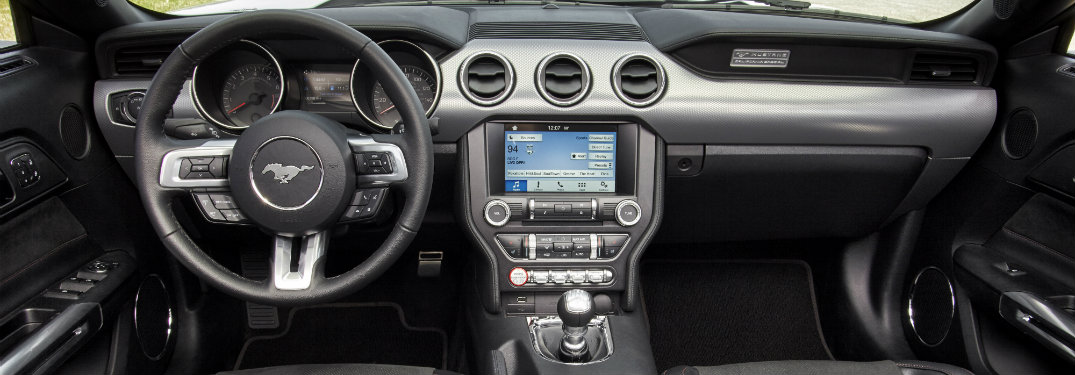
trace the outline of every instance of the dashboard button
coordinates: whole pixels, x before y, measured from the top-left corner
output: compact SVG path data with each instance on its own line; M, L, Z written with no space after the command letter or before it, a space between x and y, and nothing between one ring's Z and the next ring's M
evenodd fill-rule
M509 271L509 280L513 285L517 286L521 286L525 284L528 280L528 274L526 270L520 267L516 267Z
M545 270L539 271L532 271L532 281L537 284L544 284L550 282L550 275L549 271Z
M555 244L554 242L553 250L557 252L567 252L572 251L572 244L567 242L556 242Z
M510 209L506 202L499 200L492 200L486 204L484 211L484 215L487 222L492 226L499 227L507 224L510 218Z
M628 227L637 224L640 219L641 213L641 208L634 200L622 200L617 205L615 209L615 216L618 223L622 226Z
M568 280L568 276L567 271L557 271L553 270L555 271L550 271L550 277L551 281L557 284L565 284Z
M525 249L523 245L526 235L512 235L503 234L495 236L500 244L512 258L525 258Z

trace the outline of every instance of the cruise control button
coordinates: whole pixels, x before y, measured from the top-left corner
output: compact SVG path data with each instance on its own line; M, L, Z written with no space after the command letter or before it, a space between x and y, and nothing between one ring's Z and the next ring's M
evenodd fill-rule
M528 280L528 275L525 269L517 267L512 269L509 273L509 281L515 286L523 286Z
M237 207L231 195L223 194L209 194L212 201L213 206L218 209L236 209Z
M239 210L235 209L226 209L224 210L220 210L221 213L228 222L245 222L247 219L243 213Z

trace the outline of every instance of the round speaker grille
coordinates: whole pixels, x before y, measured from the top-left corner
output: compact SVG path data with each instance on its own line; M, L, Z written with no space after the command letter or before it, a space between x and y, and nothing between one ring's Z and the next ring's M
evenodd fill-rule
M1003 139L1004 150L1009 157L1013 159L1019 159L1028 155L1033 148L1036 138L1038 129L1038 125L1036 117L1033 111L1024 108L1017 110L1010 115L1004 130Z
M153 360L161 359L166 352L173 329L173 317L170 299L166 288L162 280L156 275L150 275L143 280L135 297L134 321L137 337L141 347L146 356Z
M90 146L88 134L88 124L79 108L73 104L69 104L62 109L59 121L59 130L62 142L69 155L77 160L84 158L88 154Z
M917 274L912 284L907 308L909 322L915 334L922 343L929 346L939 345L947 335L954 317L955 301L952 286L947 276L939 269L935 267L927 267Z
M994 0L993 3L994 8L994 12L997 18L1001 20L1006 20L1012 16L1018 4L1018 0Z

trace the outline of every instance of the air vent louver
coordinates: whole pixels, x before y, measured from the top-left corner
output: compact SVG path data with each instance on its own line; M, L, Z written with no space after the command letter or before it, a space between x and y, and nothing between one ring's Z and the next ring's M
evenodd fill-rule
M133 46L118 49L114 56L114 70L117 75L131 75L150 76L154 75L167 57L177 46L177 44L159 44L155 45Z
M632 55L621 59L615 66L613 76L614 84L617 95L626 103L637 106L646 106L656 101L662 93L665 83L665 77L663 71L655 61L645 55Z
M495 105L507 97L511 90L514 77L510 64L501 55L491 52L482 52L472 56L463 64L459 75L461 89L467 98L480 105Z
M16 57L16 58L0 61L0 77L16 73L18 71L29 68L35 64L33 61L26 58L20 57Z
M978 62L975 58L968 56L937 54L917 54L914 59L909 80L913 82L954 83L960 84L975 83L978 77Z
M540 64L537 76L539 91L545 99L556 105L567 106L575 104L585 96L589 87L590 79L589 72L585 65L580 58L566 54L549 56Z

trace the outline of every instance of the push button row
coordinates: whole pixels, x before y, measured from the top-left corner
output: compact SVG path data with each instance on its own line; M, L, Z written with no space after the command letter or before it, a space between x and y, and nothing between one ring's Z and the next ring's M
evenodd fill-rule
M528 270L521 267L517 267L508 272L509 282L516 286L524 286L568 284L586 286L584 285L605 284L610 283L614 280L614 276L611 270L607 269L536 269Z
M590 259L594 260L615 258L621 251L629 240L629 235L623 234L523 234L498 234L496 239L508 256L514 259Z

